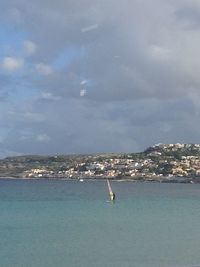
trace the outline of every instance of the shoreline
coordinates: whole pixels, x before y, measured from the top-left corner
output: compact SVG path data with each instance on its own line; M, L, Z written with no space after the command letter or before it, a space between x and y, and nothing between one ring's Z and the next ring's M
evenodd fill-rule
M143 178L145 177L138 177L138 179L120 178L100 177L96 178L92 177L93 178L88 177L84 178L82 177L76 178L56 177L7 177L0 177L0 180L26 180L30 181L31 180L35 181L40 180L44 181L45 180L55 180L64 181L85 182L89 181L93 182L98 181L106 181L107 179L114 182L125 182L144 183L166 183L195 184L200 184L200 177L195 177L197 178L191 177L169 177L162 177L162 179L159 177L153 177L155 178L150 177L146 177L146 179Z

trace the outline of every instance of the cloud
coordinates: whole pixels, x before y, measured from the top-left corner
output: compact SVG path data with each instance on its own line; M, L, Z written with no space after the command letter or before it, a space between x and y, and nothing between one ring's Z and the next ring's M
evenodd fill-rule
M0 76L1 95L7 94L10 103L16 103L12 110L7 102L5 108L1 107L0 123L9 129L4 145L4 151L17 151L21 153L63 153L113 151L132 151L141 150L150 144L161 142L198 142L200 131L199 122L200 78L199 74L200 64L199 58L200 34L200 6L198 0L156 0L150 1L108 0L97 0L55 1L39 0L4 1L0 0L3 6L0 12L0 21L4 28L12 29L19 37L19 44L17 45L6 40L5 44L7 53L1 54L2 61L1 69L7 71L4 76ZM26 68L22 68L25 64L8 63L4 62L8 54L10 59L21 59L26 53ZM37 137L45 133L50 137L47 147L46 142L38 142ZM11 77L8 71L21 70L21 80ZM28 94L28 99L23 100L24 91ZM20 95L14 94L16 86ZM10 108L14 114L9 113ZM20 136L26 137L21 140Z
M80 85L84 85L88 83L89 82L85 79L86 80L82 80L80 83Z
M1 65L3 69L3 70L8 71L10 72L19 70L23 68L24 66L24 60L23 58L9 57L5 57L3 60L2 64Z
M40 123L44 121L45 121L45 119L44 115L37 112L33 112L30 110L26 110L27 108L25 107L24 109L20 110L21 109L16 110L12 110L8 112L9 119L10 121L14 121L19 124L20 123L24 124L28 124L28 125L36 123Z
M48 142L52 139L46 134L40 134L36 136L36 141L41 142Z
M99 26L98 24L92 24L94 25L90 25L81 29L82 34L83 33L97 29Z
M91 82L88 96L91 100L100 101L106 101L148 98L154 97L161 99L177 97L181 93L186 94L189 87L197 88L200 82L196 71L199 67L198 59L193 54L198 53L198 48L200 44L198 33L194 34L192 30L187 32L181 27L185 22L177 15L185 5L179 1L162 1L154 0L152 5L143 1L120 1L113 12L114 1L88 1L84 3L80 0L75 3L62 1L56 5L45 2L34 1L29 9L27 3L23 1L16 6L23 18L21 28L30 33L30 39L34 40L40 48L34 56L37 71L45 79L39 83L41 87L49 88L50 93L56 94L60 97L79 96L80 89L76 85L87 77ZM59 69L59 74L55 75L53 79L48 81L45 76L55 72L52 66L39 62L55 62L61 53L74 46L80 55L63 66L63 73ZM71 72L74 78L69 82L66 78ZM191 6L195 7L195 3L191 2ZM42 24L44 27L35 27Z
M51 66L47 64L41 63L39 63L35 65L35 68L38 73L38 74L43 75L45 76L50 75L53 73L53 70Z
M153 58L160 60L169 60L170 58L170 50L164 47L161 47L156 45L152 45L150 48L150 52Z
M59 98L61 97L55 96L51 93L47 92L43 92L41 96L42 100L45 100L56 101L62 98Z
M24 46L25 52L27 55L31 55L35 53L37 49L37 48L36 44L29 40L25 40L27 41L24 41Z
M31 122L35 122L33 121L37 122L41 122L44 121L45 117L40 114L35 112L26 112L22 114L22 118L26 118L25 119L30 121Z

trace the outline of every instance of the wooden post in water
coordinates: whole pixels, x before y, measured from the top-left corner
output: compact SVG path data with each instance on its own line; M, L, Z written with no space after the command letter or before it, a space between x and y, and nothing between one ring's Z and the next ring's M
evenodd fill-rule
M109 192L110 200L113 201L115 200L115 194L112 190L109 180L107 179L108 190Z

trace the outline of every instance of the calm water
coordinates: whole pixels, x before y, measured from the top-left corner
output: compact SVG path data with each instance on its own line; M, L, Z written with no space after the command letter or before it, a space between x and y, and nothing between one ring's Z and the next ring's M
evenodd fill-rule
M106 182L88 182L48 181L0 180L0 266L5 267L17 266L22 267L103 267L161 267L200 266L200 185L169 184L118 182L113 182L112 186L116 194L117 198L114 204L108 202Z

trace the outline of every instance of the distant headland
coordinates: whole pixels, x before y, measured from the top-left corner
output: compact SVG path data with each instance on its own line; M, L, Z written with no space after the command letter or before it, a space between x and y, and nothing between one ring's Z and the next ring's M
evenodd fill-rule
M31 179L46 178L83 180L84 179L113 179L120 180L143 181L175 182L188 183L200 183L200 144L178 144L157 144L148 148L144 151L139 153L119 153L103 154L81 155L67 155L45 156L33 155L9 157L0 160L0 178L18 178Z

